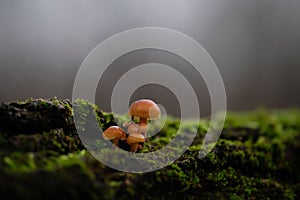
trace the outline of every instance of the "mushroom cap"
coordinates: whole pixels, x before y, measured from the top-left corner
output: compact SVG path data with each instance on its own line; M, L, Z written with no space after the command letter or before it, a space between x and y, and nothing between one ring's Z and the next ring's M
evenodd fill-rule
M130 134L126 140L126 142L130 145L141 142L145 142L145 137L143 135L134 133L132 134Z
M130 124L127 128L129 134L138 133L139 131L139 125L135 124Z
M155 119L160 118L161 112L159 108L156 103L151 100L145 99L140 99L142 100L138 100L132 103L129 109L129 112L128 112L131 117L134 116L138 116L142 118L151 119Z
M146 132L148 128L148 125L142 125L134 124L130 124L127 128L129 134L137 133Z
M104 131L102 135L105 140L112 140L118 138L122 140L125 140L126 138L126 134L124 130L117 126L110 126L109 128Z

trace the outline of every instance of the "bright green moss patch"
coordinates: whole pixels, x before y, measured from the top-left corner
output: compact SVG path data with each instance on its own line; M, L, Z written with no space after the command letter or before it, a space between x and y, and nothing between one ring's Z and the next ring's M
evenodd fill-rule
M40 99L30 99L23 101L0 104L0 191L3 196L8 196L12 199L176 199L298 199L300 194L300 141L300 109L273 110L261 109L255 111L240 113L228 113L222 134L214 148L205 158L199 158L201 143L208 127L208 122L205 118L198 121L182 121L181 131L188 133L197 133L193 143L181 157L170 165L158 171L140 174L131 174L117 171L105 166L99 162L88 152L77 134L78 130L86 133L90 127L106 130L109 126L123 123L129 120L126 115L122 116L103 112L96 106L84 100L73 102L53 98L48 100ZM141 152L150 152L161 148L170 142L176 135L180 124L180 120L169 117L161 128L158 122L151 122L151 130L159 129L158 133L150 138ZM97 143L97 137L101 137L100 131L96 136L93 149L101 148ZM94 124L88 117L92 115L96 119ZM80 122L75 129L74 120Z

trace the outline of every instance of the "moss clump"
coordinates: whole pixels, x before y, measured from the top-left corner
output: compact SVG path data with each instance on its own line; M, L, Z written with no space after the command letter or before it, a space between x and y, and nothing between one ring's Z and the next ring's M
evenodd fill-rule
M27 152L52 152L57 154L57 155L61 154L65 154L78 151L79 150L85 149L78 135L70 136L64 133L63 129L53 129L48 132L43 132L39 134L23 134L15 135L10 137L6 137L6 141L0 146L0 150L10 151Z
M2 103L0 107L0 132L7 133L11 135L22 134L31 134L40 133L45 131L49 131L52 129L63 128L64 132L71 135L77 132L76 131L74 125L71 105L70 101L66 100L57 100L56 97L48 100L40 99L29 99L25 101L14 102L6 103Z
M44 160L44 163L36 165L35 162L39 162L34 154L29 154L25 153L21 156L25 158L15 157L11 158L7 157L3 158L6 160L4 167L0 172L1 180L6 180L0 182L0 190L2 195L10 198L11 199L98 199L97 197L99 193L96 189L94 182L95 178L91 171L87 167L87 165L83 162L81 157L76 155L71 154L67 156L61 156L55 159ZM24 161L27 159L26 163L22 162L22 159Z
M80 100L73 102L53 98L48 100L40 99L31 99L21 102L4 103L0 105L0 193L13 199L54 199L58 198L87 199L213 199L298 199L300 194L300 159L299 155L300 147L300 109L270 110L260 110L244 113L228 113L222 135L212 151L204 158L199 158L201 143L207 129L208 123L207 119L201 119L199 125L194 121L185 121L182 125L184 133L198 133L191 147L177 160L170 165L160 170L142 174L130 174L117 171L105 166L99 162L86 151L81 139L77 134L74 124L74 120L80 122L76 128L83 132L89 132L88 128L100 126L104 130L118 121L126 121L126 117L103 112L94 105L86 101ZM151 137L149 143L145 144L143 152L154 151L169 143L176 134L180 123L178 119L168 118L164 126L157 135ZM95 122L87 117L94 114ZM96 137L94 146L98 146ZM156 128L154 122L151 128Z

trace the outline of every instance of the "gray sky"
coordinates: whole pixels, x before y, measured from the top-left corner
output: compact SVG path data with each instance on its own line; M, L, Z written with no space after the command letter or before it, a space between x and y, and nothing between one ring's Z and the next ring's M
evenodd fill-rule
M0 0L0 101L9 101L19 99L46 97L71 98L74 79L77 71L86 55L99 43L112 35L131 28L150 26L170 28L186 34L198 41L209 53L217 65L223 77L226 89L229 109L249 109L263 105L271 107L286 107L300 104L300 96L299 92L300 82L300 22L300 0L228 0L224 1L214 0L154 0L150 1L140 0L93 0ZM208 113L209 99L205 84L201 82L197 83L189 66L179 59L166 53L155 51L145 51L130 54L119 59L113 63L106 76L115 81L125 68L136 64L161 59L185 72L196 86L202 109L204 113ZM167 100L173 95L167 89L156 86L150 87L146 86L137 91L133 98L145 97L145 91L150 90L157 95L153 98L160 99L161 103L171 104L168 110L176 115L176 101L171 103ZM100 82L99 88L98 103L103 110L109 110L109 85ZM159 96L163 91L166 97ZM107 87L107 90L99 90Z

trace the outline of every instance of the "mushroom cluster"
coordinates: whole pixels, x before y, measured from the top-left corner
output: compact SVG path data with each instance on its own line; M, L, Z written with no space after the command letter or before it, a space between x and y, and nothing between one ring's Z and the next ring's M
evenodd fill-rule
M131 121L122 125L127 128L128 134L124 130L117 126L112 126L105 130L102 135L104 139L109 140L113 140L114 146L119 146L119 140L124 140L130 147L130 152L135 152L139 149L142 149L143 145L146 140L147 136L148 125L148 121L160 118L161 112L159 108L156 103L151 100L146 99L142 99L136 101L132 103L129 109L128 113L130 117Z

